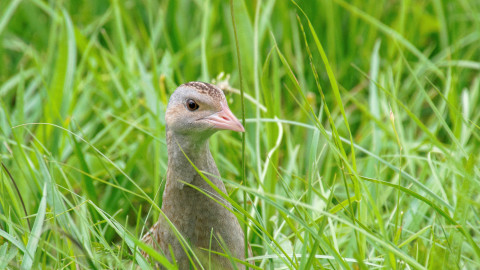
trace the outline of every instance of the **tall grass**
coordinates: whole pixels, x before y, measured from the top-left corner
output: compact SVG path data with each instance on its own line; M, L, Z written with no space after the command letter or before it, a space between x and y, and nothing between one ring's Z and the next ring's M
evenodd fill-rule
M138 240L159 216L166 171L166 158L164 113L168 97L178 84L196 79L224 84L231 109L240 117L244 101L247 132L244 138L232 132L220 132L211 139L211 148L239 219L247 227L247 240L252 245L256 267L264 269L459 269L480 269L480 168L479 164L480 136L480 39L479 2L466 0L384 1L337 0L317 1L232 0L184 1L70 1L12 0L0 2L0 151L2 166L0 176L0 269L59 268L124 269L153 267L139 253L140 247L170 269L176 266Z

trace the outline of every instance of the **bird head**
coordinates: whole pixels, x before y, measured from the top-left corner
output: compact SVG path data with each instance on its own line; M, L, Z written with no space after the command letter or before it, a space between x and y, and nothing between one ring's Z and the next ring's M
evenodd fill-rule
M165 117L168 130L172 131L177 134L187 136L193 136L198 139L207 138L219 130L231 130L240 132L244 132L244 127L233 114L229 108L225 97L222 91L217 87L211 84L200 82L190 82L179 86L170 97Z

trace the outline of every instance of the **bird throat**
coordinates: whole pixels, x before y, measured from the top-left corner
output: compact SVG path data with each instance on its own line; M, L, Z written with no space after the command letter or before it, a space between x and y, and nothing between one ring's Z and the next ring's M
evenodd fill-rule
M182 189L185 184L190 184L198 173L195 167L200 171L206 171L209 173L216 173L209 170L209 164L214 164L214 162L210 152L208 138L200 138L190 134L185 135L176 133L167 129L166 135L168 156L168 164L167 183L170 182L176 187Z

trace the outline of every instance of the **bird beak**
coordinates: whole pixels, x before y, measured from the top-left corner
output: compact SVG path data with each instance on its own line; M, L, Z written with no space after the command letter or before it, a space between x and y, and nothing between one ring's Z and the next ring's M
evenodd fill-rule
M230 110L228 106L222 102L222 110L205 118L208 122L212 124L215 129L226 130L231 130L239 132L244 132L245 130L243 126Z

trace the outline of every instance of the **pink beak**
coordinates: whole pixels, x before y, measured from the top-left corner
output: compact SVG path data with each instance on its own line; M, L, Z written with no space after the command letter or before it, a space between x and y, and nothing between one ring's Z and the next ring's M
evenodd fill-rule
M243 126L239 121L233 114L227 105L222 102L222 110L205 118L205 119L213 125L215 129L230 130L236 131L239 132L244 132L245 130Z

